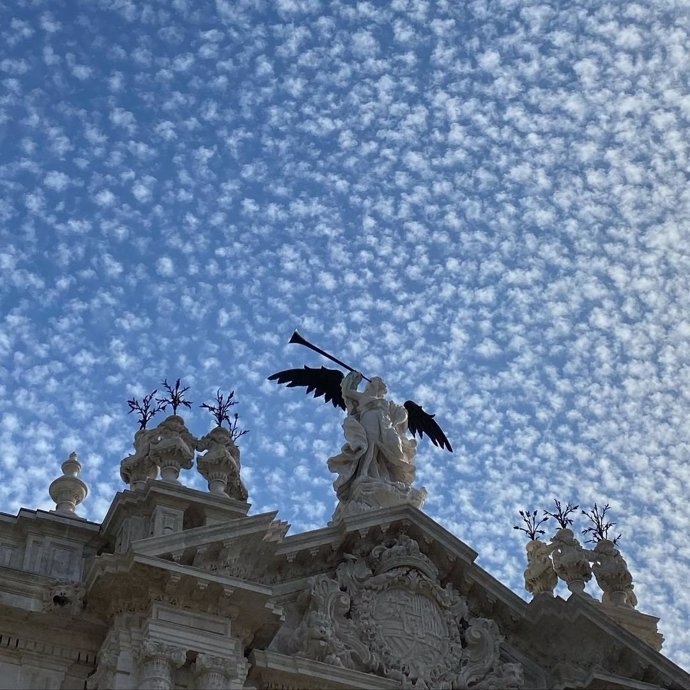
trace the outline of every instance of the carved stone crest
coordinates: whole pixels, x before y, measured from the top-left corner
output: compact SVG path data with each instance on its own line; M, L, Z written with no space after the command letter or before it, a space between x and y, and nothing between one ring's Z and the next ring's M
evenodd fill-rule
M500 662L500 633L494 621L469 616L466 601L450 584L441 587L436 566L420 551L418 543L405 534L387 543L376 547L362 559L351 556L337 567L334 578L321 574L310 579L310 588L296 604L301 613L279 633L273 646L276 650L307 657L346 668L377 674L399 681L404 687L427 688L488 687L519 688L523 682L521 665Z

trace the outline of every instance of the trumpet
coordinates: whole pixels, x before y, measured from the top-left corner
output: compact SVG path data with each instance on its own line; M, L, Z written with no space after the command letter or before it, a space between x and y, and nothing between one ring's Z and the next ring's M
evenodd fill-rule
M346 364L308 341L299 334L296 329L289 340L289 344L299 344L309 348L348 370L352 372L359 373L365 381L371 382L371 380L352 367Z

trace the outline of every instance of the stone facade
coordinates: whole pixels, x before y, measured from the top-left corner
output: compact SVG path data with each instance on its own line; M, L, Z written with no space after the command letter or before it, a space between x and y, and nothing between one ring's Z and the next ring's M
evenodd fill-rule
M101 525L79 518L74 508L87 492L77 481L76 457L71 457L54 497L58 508L53 512L22 510L15 516L0 514L0 688L176 689L371 688L688 688L690 676L660 654L656 620L611 597L601 603L573 588L568 600L552 595L556 574L570 581L568 539L560 539L561 547L531 544L528 572L534 597L529 604L476 565L476 553L409 502L342 515L320 530L287 536L288 526L273 513L250 515L239 478L239 456L229 445L199 469L208 475L209 492L188 489L178 480L179 470L189 467L188 453L175 440L176 429L168 437L179 461L165 479L156 479L158 469L173 466L164 456L151 464L140 433L135 460L125 458L123 477L133 486L117 494ZM605 544L596 555L594 574L613 593L630 586L621 557ZM215 442L203 444L207 453L214 452ZM556 552L552 567L547 551ZM146 443L161 445L153 435Z

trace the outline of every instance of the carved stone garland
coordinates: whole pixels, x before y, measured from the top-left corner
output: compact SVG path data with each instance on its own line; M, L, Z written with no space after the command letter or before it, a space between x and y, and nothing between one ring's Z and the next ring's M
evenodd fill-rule
M519 688L522 684L522 669L520 665L500 662L500 633L494 621L469 616L466 601L449 585L440 586L437 568L420 550L417 542L404 534L388 544L375 547L367 557L348 560L336 569L335 577L321 575L311 578L307 604L299 623L291 635L279 635L276 639L289 640L278 650L350 669L379 674L398 681L405 687L446 689L471 686L475 688Z

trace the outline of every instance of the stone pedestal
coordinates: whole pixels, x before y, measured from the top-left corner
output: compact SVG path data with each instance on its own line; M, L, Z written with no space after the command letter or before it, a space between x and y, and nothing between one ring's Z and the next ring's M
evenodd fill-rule
M362 479L353 487L347 500L339 502L328 525L335 525L344 518L360 514L372 510L406 504L421 510L426 498L427 492L425 488L416 488L400 483L393 483L382 480L370 480Z
M625 606L618 606L611 603L605 603L600 606L607 615L656 651L661 651L664 637L658 631L657 625L659 618L646 614L640 612L632 608Z

